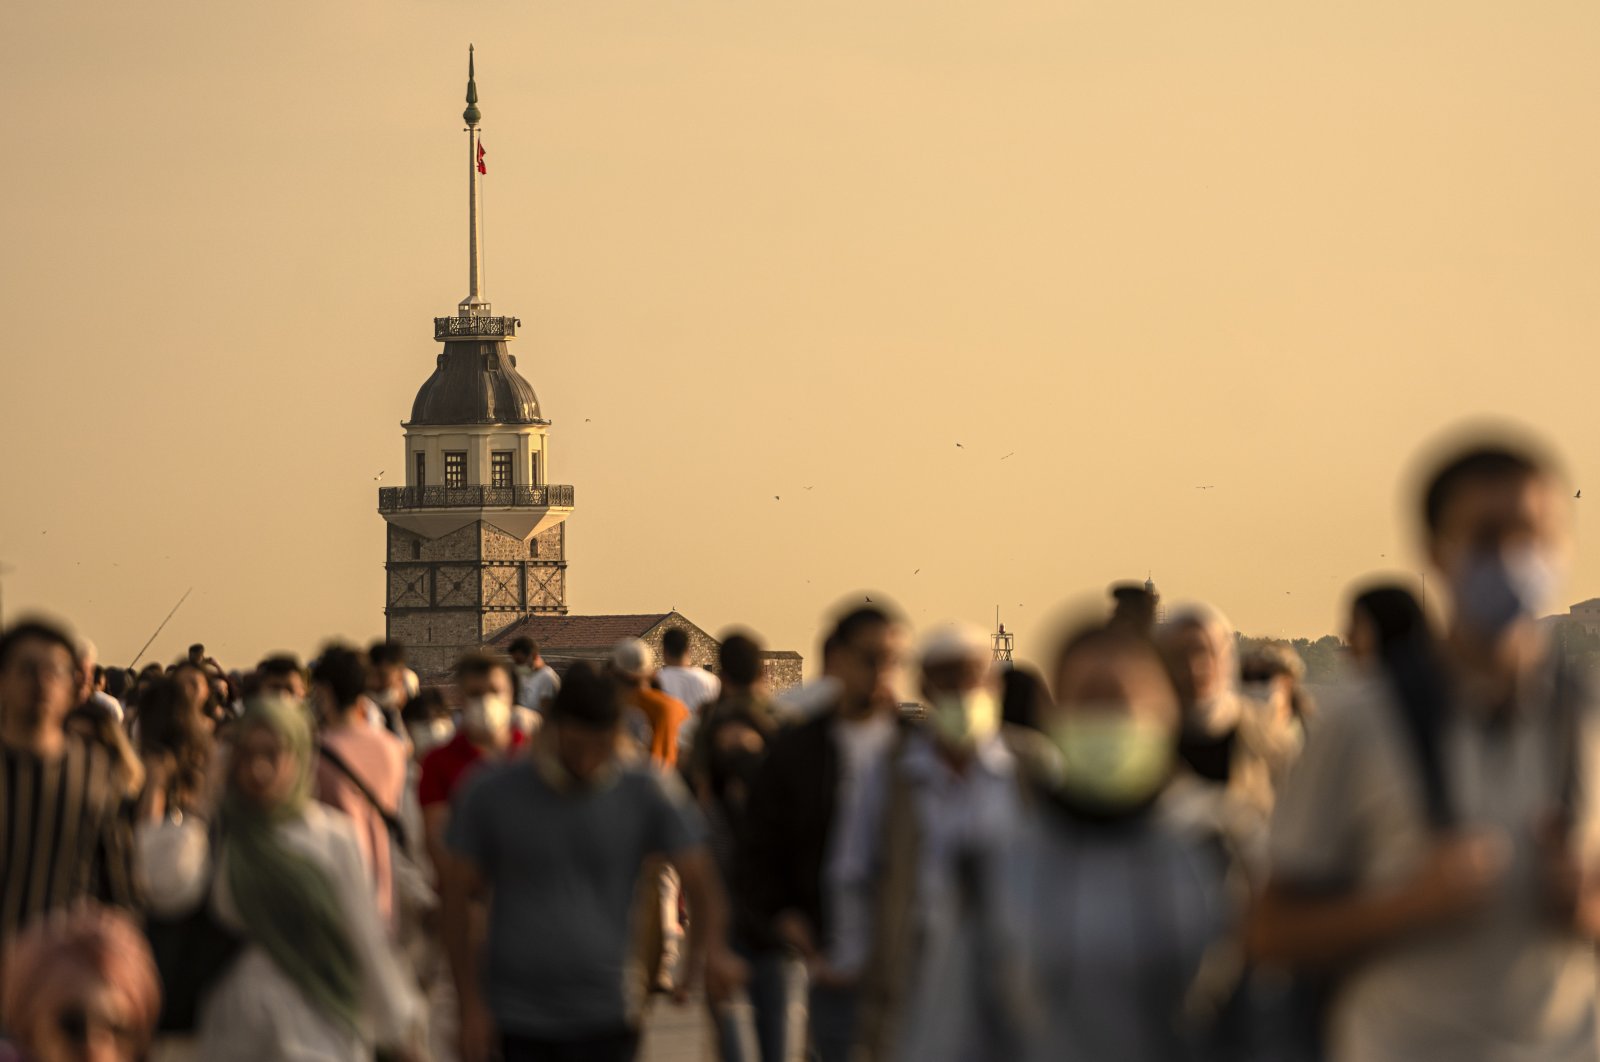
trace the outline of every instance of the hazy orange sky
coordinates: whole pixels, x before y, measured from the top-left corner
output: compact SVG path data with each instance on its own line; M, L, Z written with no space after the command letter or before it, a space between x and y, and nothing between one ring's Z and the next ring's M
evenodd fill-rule
M1544 431L1583 483L1600 437L1600 193L1600 10L1591 3L1215 3L821 0L800 4L643 0L564 2L79 3L7 4L0 25L0 314L6 322L0 408L0 548L7 614L43 607L71 619L124 663L188 586L195 592L154 648L165 659L201 638L226 662L383 632L383 540L374 476L403 481L400 423L437 352L430 321L466 294L463 97L467 42L476 43L484 125L488 296L524 323L512 348L553 422L550 481L576 484L568 597L574 612L680 610L712 630L739 619L812 657L820 612L856 586L896 597L920 624L956 615L987 624L998 602L1027 654L1041 652L1038 618L1064 597L1150 570L1168 597L1212 599L1249 633L1315 636L1335 629L1342 587L1375 568L1412 566L1400 478L1418 443L1465 415L1504 414ZM1600 594L1600 559L1579 551L1566 599Z

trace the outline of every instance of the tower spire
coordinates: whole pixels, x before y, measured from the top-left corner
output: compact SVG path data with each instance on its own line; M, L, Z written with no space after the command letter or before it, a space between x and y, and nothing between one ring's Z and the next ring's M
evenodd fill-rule
M490 310L489 304L483 296L484 274L482 255L482 221L478 126L481 119L475 77L474 49L469 43L469 74L463 118L467 125L469 153L469 295L459 306L461 316L487 315Z

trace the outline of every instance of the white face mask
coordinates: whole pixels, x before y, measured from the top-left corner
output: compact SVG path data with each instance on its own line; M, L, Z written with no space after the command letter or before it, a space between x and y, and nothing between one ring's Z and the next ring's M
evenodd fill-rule
M502 738L509 732L512 716L512 701L497 693L469 699L465 704L462 715L462 724L470 732L480 737L497 739Z
M999 730L1001 712L999 704L993 693L985 687L963 691L941 693L933 698L929 718L934 730L946 744L958 748L972 748L984 742Z
M424 725L415 725L408 728L417 755L421 756L432 749L447 743L454 735L454 725L448 718L441 718Z

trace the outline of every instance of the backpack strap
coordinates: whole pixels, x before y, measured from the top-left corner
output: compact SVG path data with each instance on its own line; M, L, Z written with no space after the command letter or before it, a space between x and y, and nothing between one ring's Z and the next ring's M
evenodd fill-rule
M392 841L404 847L404 828L398 817L384 806L364 781L351 767L346 761L323 742L319 747L322 759L346 777L379 815L391 837Z

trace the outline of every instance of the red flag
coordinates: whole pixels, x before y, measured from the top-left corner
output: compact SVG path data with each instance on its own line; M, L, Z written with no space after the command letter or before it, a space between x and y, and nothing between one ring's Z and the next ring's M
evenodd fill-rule
M477 169L480 174L487 174L486 166L484 161L485 153L485 149L480 140L477 147Z

